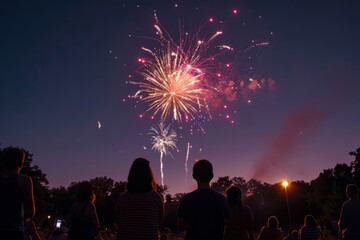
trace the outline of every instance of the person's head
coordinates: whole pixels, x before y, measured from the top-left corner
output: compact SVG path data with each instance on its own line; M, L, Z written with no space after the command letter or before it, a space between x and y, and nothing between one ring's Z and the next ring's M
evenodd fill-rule
M309 214L305 216L304 221L304 226L312 228L316 228L317 227L317 223L314 217L310 214Z
M225 192L227 196L227 198L229 205L238 205L242 203L241 199L242 195L242 193L239 187L232 185L228 187Z
M346 188L346 193L349 199L353 199L358 197L359 190L357 186L354 184L348 184Z
M278 223L279 225L277 218L274 216L270 216L268 219L267 226L270 228L278 228Z
M2 153L0 159L2 166L4 170L12 170L19 169L21 168L23 164L25 159L25 155L24 151L19 148L9 147L7 148L5 148Z
M213 177L213 167L211 163L207 160L204 159L196 161L193 167L193 178L198 182L205 183L209 183Z
M91 202L91 201L93 197L93 188L91 183L87 181L84 181L79 184L79 188L77 194L77 201L80 202Z
M127 191L132 192L141 193L145 193L152 190L155 191L156 189L156 185L152 170L150 166L150 162L146 159L142 158L138 158L136 159L135 159L130 169L128 177L128 182L126 186Z

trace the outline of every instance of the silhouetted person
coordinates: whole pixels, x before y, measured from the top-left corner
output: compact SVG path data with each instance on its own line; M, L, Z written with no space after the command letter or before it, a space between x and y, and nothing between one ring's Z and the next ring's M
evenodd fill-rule
M229 207L226 199L224 196L210 188L210 182L213 177L213 168L211 163L206 160L200 160L195 162L193 169L193 177L197 182L198 188L194 191L183 196L178 211L178 219L177 224L180 231L187 230L185 240L222 240L224 236L224 228L225 222L229 217Z
M349 200L343 203L338 224L339 228L339 239L348 240L360 240L360 201L358 197L359 189L355 184L349 184L346 189L346 193Z
M230 209L230 217L226 223L225 234L225 240L254 240L254 230L253 223L254 221L252 212L249 206L243 204L241 199L242 195L240 188L232 185L225 190Z
M25 154L21 149L9 147L9 148L4 149L0 159L3 167L3 171L0 175L0 239L15 240L24 239L24 222L34 216L35 210L33 191L33 184L30 177L20 174L20 170L23 165L25 158Z
M82 181L79 185L77 196L77 202L71 207L70 214L70 225L68 233L68 240L94 240L98 234L99 228L99 223L97 215L96 208L94 204L94 197L93 188L90 182L86 181Z
M160 239L160 230L163 220L163 200L159 193L156 192L156 185L152 170L149 161L143 158L136 158L134 161L130 169L128 177L128 182L126 186L126 192L120 195L118 199L115 214L116 221L118 225L117 240L133 240L147 239L151 240Z
M40 237L35 224L31 219L27 219L29 220L25 221L25 240L41 240L41 237Z
M262 227L261 231L258 237L258 240L282 240L282 235L281 231L278 226L278 223L279 225L277 218L274 216L270 216L272 217L269 217L267 222L267 226Z
M321 235L321 232L317 223L314 217L310 214L308 214L304 219L304 224L300 230L300 240L316 240L320 239Z

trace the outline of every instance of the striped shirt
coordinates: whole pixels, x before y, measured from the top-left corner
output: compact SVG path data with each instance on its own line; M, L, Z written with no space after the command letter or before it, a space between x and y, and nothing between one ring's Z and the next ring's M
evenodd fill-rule
M140 193L134 193L126 192L120 195L117 202L116 213L116 217L118 225L117 240L129 240L134 239L141 240L155 240L160 239L159 231L162 223L163 215L163 202L161 196L156 192L151 191L142 194Z
M321 233L319 229L318 228L306 227L305 226L301 228L300 233L300 239L303 240L316 240L320 239L321 235Z

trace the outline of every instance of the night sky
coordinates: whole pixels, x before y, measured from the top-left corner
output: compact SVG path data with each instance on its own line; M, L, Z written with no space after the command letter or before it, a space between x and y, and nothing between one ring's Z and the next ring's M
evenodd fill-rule
M191 176L192 163L197 159L206 158L213 162L215 179L222 176L253 178L270 183L278 182L284 179L311 181L324 169L332 168L338 163L350 163L353 159L347 153L359 147L360 124L360 50L359 5L354 1L189 1L150 0L146 1L14 1L6 0L0 4L0 65L0 136L1 148L11 145L23 147L34 154L34 161L47 175L51 186L68 186L71 182L90 179L99 176L107 176L117 181L126 180L131 163L137 156L150 159L157 182L161 183L159 165L160 154L152 150L149 130L152 125L158 123L160 116L151 119L151 112L145 112L147 105L128 97L136 93L136 86L129 84L129 80L137 82L141 81L139 57L150 57L141 47L152 49L159 46L155 40L154 9L160 21L176 42L179 38L179 25L186 32L194 32L203 24L205 33L210 34L222 29L223 33L217 41L232 47L234 56L232 79L250 84L249 78L271 80L272 86L253 89L249 88L238 94L236 99L210 106L211 117L201 125L203 132L195 123L173 122L172 126L178 135L177 150L171 151L172 155L164 156L164 181L171 193L190 191L196 185ZM188 142L191 146L189 153L189 173L187 177L184 168ZM219 57L218 65L225 63L225 57ZM231 113L232 124L226 117L231 108ZM263 46L254 47L258 43L270 43Z

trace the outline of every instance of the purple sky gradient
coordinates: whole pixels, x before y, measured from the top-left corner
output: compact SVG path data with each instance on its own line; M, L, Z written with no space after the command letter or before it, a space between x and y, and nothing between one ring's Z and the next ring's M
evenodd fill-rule
M359 52L360 32L358 26L360 17L355 7L355 1L303 1L299 2L229 1L177 1L38 1L34 2L5 0L0 11L1 42L0 101L0 138L1 148L10 145L23 147L34 154L34 161L48 176L51 186L68 185L72 182L106 175L117 181L126 180L131 163L136 157L145 157L150 160L158 183L160 183L159 154L151 150L149 128L158 121L138 117L146 108L146 104L137 104L127 96L134 93L135 87L126 83L130 74L133 81L141 81L142 77L137 72L139 65L136 58L145 55L140 46L150 47L155 44L144 36L154 37L153 24L153 10L156 9L159 19L172 34L178 34L179 21L192 29L212 17L217 21L224 21L222 41L230 45L239 51L251 45L251 41L260 42L270 42L268 46L259 47L240 55L238 77L246 79L251 73L260 79L273 79L276 84L276 90L259 89L251 93L251 105L239 99L229 104L238 112L234 125L224 119L224 112L220 109L212 109L213 119L204 125L206 134L197 131L192 135L188 134L189 124L172 124L181 137L178 141L179 152L172 152L173 156L164 157L164 181L171 193L190 191L196 185L191 176L192 163L197 159L206 158L214 164L215 180L220 176L240 176L248 180L253 177L271 183L279 182L283 179L311 181L324 169L332 168L338 163L349 163L354 159L347 153L359 147L360 126L360 68ZM189 142L192 146L189 156L189 175L185 175L186 146ZM246 70L250 66L255 67L252 73ZM103 126L100 130L96 125L99 120ZM238 9L238 14L233 16L232 9ZM213 31L217 25L210 25L209 31Z

